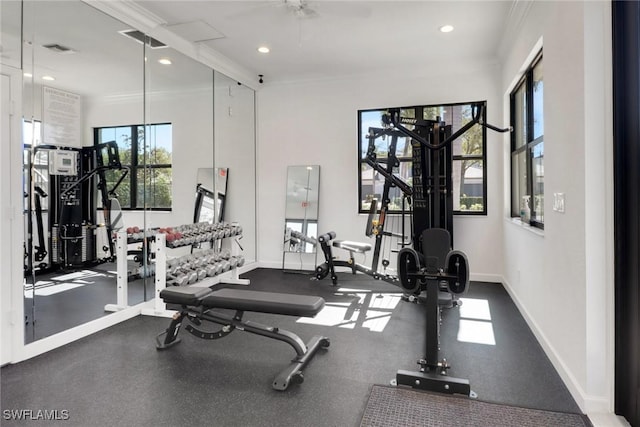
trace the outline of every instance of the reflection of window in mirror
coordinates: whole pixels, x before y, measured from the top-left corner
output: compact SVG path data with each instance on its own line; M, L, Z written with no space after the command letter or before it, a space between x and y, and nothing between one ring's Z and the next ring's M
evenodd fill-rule
M141 209L146 206L147 210L171 210L172 204L172 126L170 123L152 124L146 126L146 136L144 125L136 125L96 128L94 137L96 145L113 140L117 143L122 165L128 167L130 171L125 182L116 189L116 195L123 209ZM107 171L105 175L109 184L114 184L119 178L118 174L112 171ZM141 146L145 143L146 147Z

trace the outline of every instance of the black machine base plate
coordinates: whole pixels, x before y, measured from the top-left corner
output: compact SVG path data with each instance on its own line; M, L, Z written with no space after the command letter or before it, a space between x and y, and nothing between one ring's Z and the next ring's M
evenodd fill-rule
M398 370L396 376L396 383L398 386L403 385L418 389L431 391L450 394L460 394L470 396L471 392L469 381L466 379L462 379L434 373L410 371L404 370Z

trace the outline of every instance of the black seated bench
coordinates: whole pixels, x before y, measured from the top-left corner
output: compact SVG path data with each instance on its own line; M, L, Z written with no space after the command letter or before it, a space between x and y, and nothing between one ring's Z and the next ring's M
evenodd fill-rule
M305 317L314 317L324 306L324 299L320 297L290 294L265 292L232 288L213 289L197 287L170 287L160 291L160 296L169 307L176 307L178 311L174 316L168 328L156 338L157 349L162 350L179 343L178 333L185 318L189 323L184 327L188 332L201 339L219 339L237 329L285 342L292 346L296 352L296 356L287 368L277 376L272 385L276 390L285 390L291 382L302 383L303 379L302 370L319 348L328 348L330 339L322 336L315 336L306 344L294 333L275 327L267 326L254 322L244 321L242 318L245 311ZM221 329L214 331L205 331L199 328L204 320L221 325ZM225 309L236 310L233 316L213 309Z

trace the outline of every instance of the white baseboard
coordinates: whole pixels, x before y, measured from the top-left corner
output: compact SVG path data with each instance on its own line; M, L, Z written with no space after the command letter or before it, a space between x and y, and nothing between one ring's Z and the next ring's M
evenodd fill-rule
M500 275L496 274L494 274L474 273L470 273L470 280L473 281L485 282L498 283L502 283L504 278Z
M523 317L545 352L566 386L583 413L606 414L611 414L612 404L606 396L589 396L583 389L566 364L558 354L538 325L520 301L508 282L503 276L501 281Z
M631 427L631 426L624 417L616 415L613 413L587 413L587 415L594 427Z
M256 268L280 269L282 269L282 262L274 261L259 261Z
M470 280L473 281L489 282L498 283L502 283L503 280L503 276L496 274L472 273L470 275ZM259 261L256 268L282 269L282 261ZM340 268L340 271L349 271L343 268ZM286 267L291 268L288 264Z

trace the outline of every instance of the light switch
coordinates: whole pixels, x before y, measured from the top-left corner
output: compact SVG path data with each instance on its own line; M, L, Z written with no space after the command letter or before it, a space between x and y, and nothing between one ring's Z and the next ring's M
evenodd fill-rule
M563 193L554 193L553 196L554 197L553 202L553 210L559 212L564 213L565 211L565 194Z

